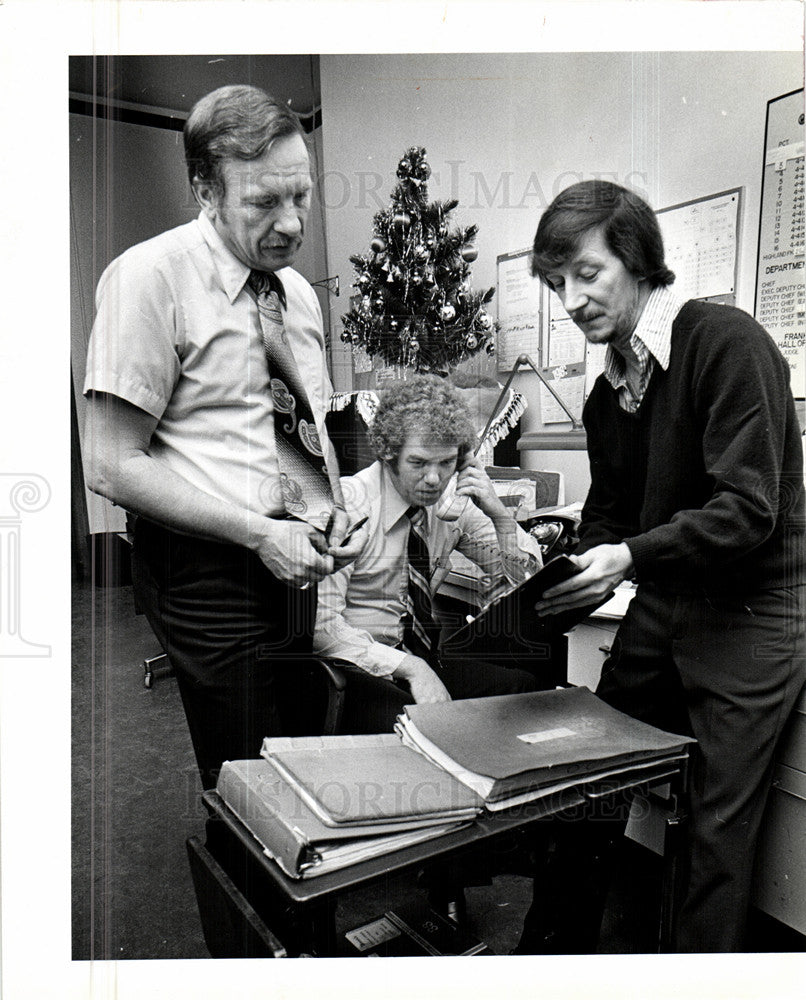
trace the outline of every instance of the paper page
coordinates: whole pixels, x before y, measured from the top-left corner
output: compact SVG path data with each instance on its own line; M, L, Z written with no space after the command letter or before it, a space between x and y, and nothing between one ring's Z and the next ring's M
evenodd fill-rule
M578 421L581 417L584 399L585 375L576 375L564 378L555 378L551 380L552 387L558 394ZM546 388L541 383L540 390L541 417L544 424L568 422L569 418Z

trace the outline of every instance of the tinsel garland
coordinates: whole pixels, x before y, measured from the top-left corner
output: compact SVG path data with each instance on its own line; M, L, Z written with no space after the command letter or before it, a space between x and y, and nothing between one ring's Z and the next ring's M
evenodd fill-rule
M482 444L493 447L503 440L514 427L527 408L527 401L522 394L510 388L504 405L495 418ZM370 390L359 390L354 392L335 392L331 394L330 407L331 412L341 412L353 403L365 425L369 426L376 412L379 400L377 394Z
M331 394L330 407L331 412L340 412L347 408L353 402L366 427L370 424L375 414L379 402L378 397L374 392L367 390L360 390L353 392L335 392Z

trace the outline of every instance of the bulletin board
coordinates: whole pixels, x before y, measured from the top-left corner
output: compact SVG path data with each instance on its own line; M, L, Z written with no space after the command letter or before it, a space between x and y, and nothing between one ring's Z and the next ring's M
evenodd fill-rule
M541 282L531 276L530 263L531 249L525 249L497 256L497 319L499 327L496 342L496 362L498 372L510 372L520 354L525 353L530 354L539 366L542 308Z
M657 216L663 237L666 263L675 274L674 291L681 300L696 299L735 305L742 189L737 188L671 206L658 211Z
M756 318L772 336L790 365L793 395L797 398L806 397L806 294L804 262L804 137L803 88L769 101L767 105L754 313Z

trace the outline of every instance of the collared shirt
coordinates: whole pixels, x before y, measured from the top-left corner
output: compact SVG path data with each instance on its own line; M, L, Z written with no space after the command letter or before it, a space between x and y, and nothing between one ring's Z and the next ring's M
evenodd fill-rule
M88 351L87 374L84 390L110 393L131 403L158 419L149 453L198 488L215 497L269 516L283 514L274 441L272 400L256 302L246 284L250 269L232 254L203 213L197 219L131 248L113 262L101 276L96 297L97 314ZM321 313L315 293L305 279L290 267L279 271L289 302L283 318L292 350L309 394L320 435L324 435L324 415L329 405L331 386L326 367Z
M669 286L660 286L652 290L631 338L630 345L639 363L639 378L637 386L633 388L627 383L624 359L613 346L609 344L605 359L604 375L617 392L621 408L629 412L635 412L640 405L656 363L665 371L669 365L672 325L683 304Z
M367 543L355 562L322 580L318 586L318 606L313 648L322 655L343 658L378 676L390 676L407 654L398 647L402 640L401 618L405 610L408 581L407 549L409 522L405 515L408 504L398 493L383 462L377 462L353 476L342 479L346 504L354 517L362 512L369 515ZM438 519L434 507L426 508L428 540L432 570L451 551L456 548L482 569L488 599L506 591L533 574L542 565L539 543L513 522L513 531L498 536L491 520L469 501L456 522Z

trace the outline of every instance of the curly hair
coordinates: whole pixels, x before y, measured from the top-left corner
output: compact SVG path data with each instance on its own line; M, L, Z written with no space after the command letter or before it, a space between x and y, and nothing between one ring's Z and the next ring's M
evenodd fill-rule
M281 104L261 89L248 85L227 85L207 94L194 105L184 127L184 144L188 176L192 186L195 178L210 183L219 194L223 196L222 162L229 158L252 160L260 157L274 140L296 134L304 137L304 133L297 118L289 108Z
M549 286L548 275L554 268L564 265L573 257L581 241L592 230L602 225L606 242L614 255L619 258L629 272L647 280L651 288L673 284L676 275L665 265L663 241L655 211L633 191L608 181L592 180L577 183L562 191L541 216L534 240L531 261L533 276Z
M427 443L450 446L456 444L460 455L474 448L477 435L468 409L454 386L440 377L427 375L417 375L384 391L381 395L379 405L369 429L369 440L378 458L395 463L408 439L415 436L420 437Z

